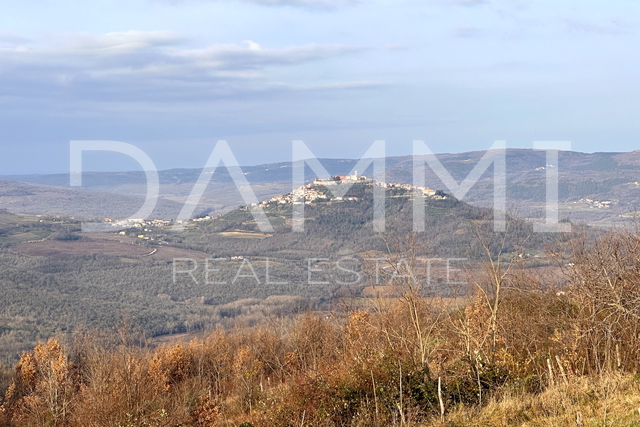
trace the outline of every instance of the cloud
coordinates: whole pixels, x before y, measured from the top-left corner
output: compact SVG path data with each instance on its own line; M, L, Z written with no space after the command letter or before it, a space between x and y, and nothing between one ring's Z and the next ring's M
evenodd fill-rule
M389 83L374 81L343 81L341 82L335 82L318 84L304 85L296 85L285 82L273 82L269 83L269 86L280 91L289 92L307 92L322 91L320 92L331 91L358 90L365 89L376 89L390 86Z
M359 47L340 45L328 45L310 44L302 46L296 46L279 49L266 49L251 40L245 40L246 46L233 44L213 45L203 49L175 51L174 56L188 59L203 67L225 70L239 70L258 69L270 66L276 66L293 65L316 61L342 56L359 52L363 50Z
M0 31L0 45L9 45L14 46L28 43L32 41L32 39L26 37L20 36L10 32L4 31Z
M620 20L614 19L607 21L596 22L590 21L571 21L567 22L567 26L570 31L574 31L604 35L618 35L631 33L629 29L630 25Z
M404 45L400 44L392 43L387 42L382 44L382 49L389 51L405 51L415 48L412 46Z
M93 54L116 55L130 53L152 47L174 45L179 43L185 41L185 37L173 32L165 31L128 31L124 32L113 32L100 35L94 35L86 33L78 34L70 37L70 48L79 52L85 52Z
M483 31L479 28L474 26L462 26L454 28L453 32L455 37L464 38L476 38L482 35Z
M311 9L319 9L330 10L345 7L356 5L360 0L240 0L245 2L258 4L268 6L289 6L306 8Z
M489 3L489 0L445 0L447 1L451 4L458 6L460 6L471 7L484 5Z
M326 11L330 11L346 7L354 6L360 3L360 0L224 0L230 2L232 1L255 4L263 6L278 7L293 7L313 10ZM198 0L154 0L155 1L167 1L174 4L185 4L192 3ZM220 0L200 0L198 1L222 1Z
M307 90L339 90L358 89L362 89L377 88L382 87L389 86L389 84L381 82L371 81L354 81L352 82L338 82L323 84L306 86L301 88Z
M287 87L269 84L272 69L296 66L355 54L364 50L358 46L314 44L276 48L265 48L251 39L239 44L215 44L200 49L186 48L180 44L185 40L180 34L158 31L150 32L129 31L97 35L75 34L37 48L0 47L0 71L3 81L0 91L0 98L11 99L90 100L94 102L169 102L177 100L191 101L210 99L214 97L241 97L275 92L279 88L284 91L297 90L296 86ZM339 84L334 89L346 88Z

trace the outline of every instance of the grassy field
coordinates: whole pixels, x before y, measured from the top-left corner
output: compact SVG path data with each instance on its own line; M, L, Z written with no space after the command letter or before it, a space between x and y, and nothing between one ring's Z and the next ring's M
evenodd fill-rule
M602 376L590 377L570 378L567 383L561 383L550 387L538 394L527 393L515 388L508 388L492 399L486 406L482 408L459 406L447 414L445 423L436 422L424 425L455 427L510 427L514 426L529 427L541 427L554 426L558 427L591 426L627 427L640 425L640 376L636 375L610 373Z
M231 238L252 239L264 239L270 237L270 235L261 233L257 233L242 231L228 231L219 233L220 236L225 237Z

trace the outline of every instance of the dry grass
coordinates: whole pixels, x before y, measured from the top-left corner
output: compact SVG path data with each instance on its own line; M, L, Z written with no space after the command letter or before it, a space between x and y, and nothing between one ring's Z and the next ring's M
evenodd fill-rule
M579 377L571 378L568 384L561 384L547 388L544 392L537 394L528 393L510 387L498 394L482 409L461 406L452 411L447 418L446 426L480 426L503 427L520 426L524 427L545 426L612 426L640 426L640 380L637 375L611 373L597 377Z

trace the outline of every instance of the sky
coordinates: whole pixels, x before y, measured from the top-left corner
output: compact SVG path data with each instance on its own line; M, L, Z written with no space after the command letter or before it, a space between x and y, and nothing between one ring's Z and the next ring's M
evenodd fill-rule
M412 140L423 140L435 153L486 150L497 140L506 140L508 147L531 148L534 141L571 141L573 151L635 151L640 133L640 54L640 3L634 0L584 1L542 0L128 0L30 0L21 2L0 0L0 175L68 172L70 140L110 140L131 143L147 153L159 170L180 167L202 168L217 140L227 140L240 164L250 165L291 160L291 140L303 140L317 157L359 158L375 140L386 140L387 155L411 155ZM133 160L114 153L85 153L85 170L132 170L140 167Z

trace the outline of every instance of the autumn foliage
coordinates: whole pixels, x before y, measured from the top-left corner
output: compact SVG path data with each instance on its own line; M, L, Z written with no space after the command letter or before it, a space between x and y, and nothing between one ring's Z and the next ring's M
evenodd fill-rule
M1 405L0 424L8 426L283 426L328 426L455 425L453 419L465 419L459 408L493 408L514 389L534 395L554 394L557 387L586 386L594 375L634 373L640 368L640 349L637 344L640 331L640 239L635 233L619 232L593 243L572 243L569 262L565 262L567 283L563 294L520 271L490 271L495 279L476 277L478 287L465 301L421 295L420 290L409 286L401 297L381 299L360 308L326 313L310 313L294 318L273 318L258 327L215 330L202 339L156 347L122 333L117 339L82 333L64 346L54 338L22 355Z

